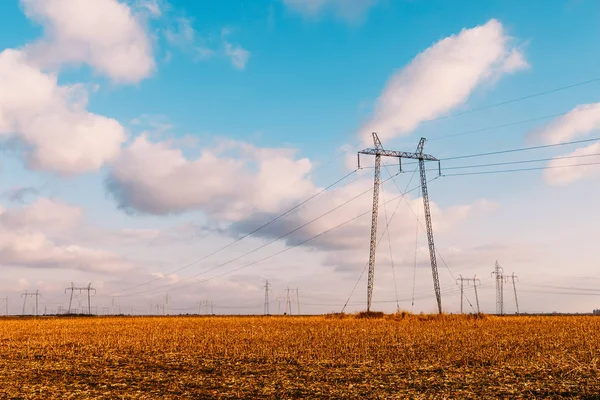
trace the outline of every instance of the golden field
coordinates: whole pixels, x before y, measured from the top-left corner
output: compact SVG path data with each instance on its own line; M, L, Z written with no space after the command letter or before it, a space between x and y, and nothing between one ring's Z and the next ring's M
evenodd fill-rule
M280 399L303 398L513 398L600 398L600 317L533 317L403 316L399 315L376 319L325 317L127 317L0 319L0 398L78 399L153 398L264 398Z

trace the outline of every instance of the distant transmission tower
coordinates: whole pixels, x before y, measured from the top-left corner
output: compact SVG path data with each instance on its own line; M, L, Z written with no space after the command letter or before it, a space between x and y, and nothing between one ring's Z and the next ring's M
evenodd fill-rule
M164 316L169 314L169 295L167 291L165 294L165 301L163 311Z
M473 278L474 288L475 297L476 299L477 313L480 314L480 306L478 296L477 286L480 285L481 281L477 278L476 279L476 274Z
M469 284L473 282L474 287L477 306L477 313L480 313L479 307L479 303L477 289L477 285L479 281L476 277L472 278L465 278L461 276L463 275L458 275L460 276L456 280L460 282L461 303L460 308L460 313L463 314L464 286L464 282L468 282L466 283Z
M503 269L496 260L495 269L491 274L496 276L496 314L500 315L504 315L503 291L503 284L506 279Z
M288 288L286 288L286 313L287 315L291 315L291 304L290 289Z
M299 293L299 289L297 286L296 291L296 295L297 307L298 315L300 315L300 300Z
M35 296L35 316L38 316L38 297L42 296L38 289L36 292L32 293L28 293L26 290L22 295L23 298L24 296L24 301L23 306L22 315L25 315L26 301L28 296Z
M74 283L72 281L71 287L66 288L65 291L65 295L68 291L72 292L70 294L69 305L68 309L67 314L70 314L71 312L72 303L73 295L75 291L79 291L79 293L85 291L87 292L88 308L88 314L90 315L92 314L91 309L91 291L95 291L93 292L96 293L96 289L92 288L90 283L85 287L80 287L82 288L75 287Z
M286 301L285 297L279 296L274 300L276 301L278 305L277 314L280 315L281 313L281 304Z
M438 273L431 217L425 168L425 161L434 161L438 162L438 167L441 174L441 169L438 158L423 153L425 138L421 138L415 153L387 150L384 149L376 132L372 133L375 148L366 149L358 152L358 166L360 169L360 154L375 155L374 185L373 194L373 201L372 218L370 242L369 263L367 294L367 311L371 311L371 306L373 290L376 249L378 216L381 160L382 156L398 158L399 162L400 170L402 170L401 163L402 158L415 159L419 161L419 165L427 230L430 257L434 288L439 313L442 313L441 294Z
M517 277L514 273L514 271L511 276L514 293L516 308L516 314L518 315L520 314L518 301L516 288L515 281L516 280L518 280L518 275Z
M268 315L270 314L269 309L269 298L270 284L268 280L266 280L265 284L263 287L265 290L264 310L264 315Z

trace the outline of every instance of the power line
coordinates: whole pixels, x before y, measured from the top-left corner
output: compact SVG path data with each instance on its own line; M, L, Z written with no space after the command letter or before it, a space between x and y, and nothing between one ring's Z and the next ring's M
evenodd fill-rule
M568 112L564 112L545 116L528 119L504 124L471 130L452 134L437 136L428 140L438 140L467 135L475 133L479 133L503 128L510 127L543 120L563 116L569 113L571 111L566 111Z
M115 297L125 297L141 295L154 292L193 279L238 260L263 248L288 236L295 232L328 215L364 195L372 190L371 187L364 191L335 207L292 230L270 241L226 262L220 264L207 270L181 280L181 281L172 283L155 288L144 291L131 294L126 294L118 295ZM385 182L393 178L389 178L382 182Z
M343 313L345 309L353 295L366 270L369 265L369 261L368 260L353 288L341 311ZM386 226L382 234L377 243L379 245L384 236L389 228L389 224L394 217L397 211L400 204L400 200L399 200L389 220L387 220L387 214L386 217ZM404 191L400 191L403 193L402 199L407 192L408 194L407 190L413 179L416 173L417 169L415 169ZM388 169L387 173L391 175L389 179L394 179ZM389 203L384 200L384 207Z
M458 166L444 167L444 170L467 169L470 168L480 168L496 166L500 166L517 164L530 163L551 161L569 159L591 157L596 156L600 156L600 153L595 153L591 154L587 154L566 156L560 156L548 158L521 160L505 162L497 163L493 163L473 165Z
M493 108L517 102L541 96L554 93L568 89L600 81L600 77L576 83L536 93L489 105L463 111L458 113L454 113L447 116L443 116L428 120L426 121L434 121L463 115Z
M333 227L326 230L307 239L288 247L287 247L280 251L245 265L225 272L221 274L182 286L179 286L178 289L186 288L215 279L246 268L255 265L279 255L305 244L343 226L358 219L371 212L372 210L370 209ZM160 291L166 287L183 282L183 279L182 281L143 292L126 295L122 295L117 297L126 297L146 294L150 292L160 293ZM417 189L419 187L415 187L405 193L395 197L387 201L386 204L392 202ZM202 274L197 275L185 279L187 280L199 277ZM431 180L439 179L437 177ZM279 238L274 240L274 241L279 240Z
M474 154L444 158L440 160L442 161L479 157L494 155L510 153L517 152L534 150L553 147L584 143L596 141L600 141L600 136L595 138L583 139L581 140L565 142L553 144L543 145L528 147L505 150L483 153Z
M595 78L560 87L555 88L515 98L485 106L470 109L460 112L434 118L422 121L422 123L434 122L439 120L448 119L468 114L498 107L541 96L550 94L600 81L600 77ZM568 113L566 112L524 120L512 123L453 134L438 136L429 139L430 141L475 133L533 122L562 116ZM360 145L362 141L358 141L343 150L331 160L326 163L319 166L316 170L319 170L331 164Z
M462 176L476 175L489 174L499 173L522 172L527 171L542 170L563 168L567 168L582 167L587 166L600 165L600 162L596 162L592 163L586 163L569 165L559 166L553 166L535 167L529 168L511 169L505 170L483 171L470 172L462 173L448 174L444 174L443 177Z
M308 202L334 186L346 179L359 170L355 169L338 180L291 208L248 233L224 246L203 257L185 265L165 275L131 287L119 291L114 293L120 293L144 286L174 274L193 265L205 260L214 255L228 248L250 236L262 229L268 226L302 206Z

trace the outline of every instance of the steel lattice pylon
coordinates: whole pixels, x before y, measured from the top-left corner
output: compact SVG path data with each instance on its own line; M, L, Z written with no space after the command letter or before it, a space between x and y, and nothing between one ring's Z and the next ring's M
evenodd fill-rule
M494 270L491 275L496 275L496 314L500 315L504 315L503 292L503 285L505 278L503 272L503 268L499 265L498 261L496 261Z
M429 202L425 169L425 161L437 161L439 166L439 160L433 156L423 153L425 138L421 138L416 153L388 150L384 150L378 137L377 133L373 132L374 148L366 149L358 152L358 165L360 169L360 154L375 155L375 163L372 218L370 242L368 282L367 293L367 311L371 311L371 306L373 290L375 261L376 255L378 214L381 159L382 156L398 158L401 167L401 158L415 159L419 161L419 165L425 212L427 232L432 272L437 304L439 313L442 313L441 294L438 273L436 256Z

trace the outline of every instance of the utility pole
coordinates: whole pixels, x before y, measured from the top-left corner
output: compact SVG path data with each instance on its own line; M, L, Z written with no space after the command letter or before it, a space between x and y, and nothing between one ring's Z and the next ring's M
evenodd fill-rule
M66 313L70 314L71 310L73 295L75 291L79 291L79 293L85 291L87 292L88 308L88 315L91 315L91 291L95 291L93 292L96 293L96 289L92 288L90 283L85 287L80 287L82 288L75 287L74 283L72 282L70 287L66 288L65 290L65 294L69 291L71 292L70 295L68 312Z
M299 293L299 289L297 286L296 291L296 297L297 303L298 315L300 315L300 302Z
M463 285L465 278L462 277L462 275L459 275L459 277L456 281L460 281L460 295L461 299L460 308L460 314L463 314L463 302L464 296Z
M477 313L480 314L480 308L477 289L478 283L479 285L481 281L477 278L476 279L476 275L474 275L473 279L475 296L476 300L477 309Z
M511 276L514 293L516 308L516 314L518 315L520 314L516 288L515 281L515 279L518 280L518 275L517 277L514 273L514 271Z
M279 296L274 300L276 300L278 305L278 309L277 314L280 315L281 313L280 311L281 307L281 303L285 301L285 298L280 296Z
M23 315L25 315L26 301L28 296L35 296L35 302L36 300L35 307L35 316L38 316L38 298L42 296L38 289L36 292L32 293L28 293L26 290L21 296L25 298L24 299L22 314Z
M460 281L461 299L460 313L463 314L463 307L464 293L463 286L464 282L468 282L466 283L469 284L473 282L474 287L477 306L477 313L480 313L478 296L477 289L477 285L480 280L475 277L471 278L465 278L461 276L460 274L458 279L455 280Z
M389 150L384 149L378 137L377 133L373 132L374 148L369 148L358 152L358 168L360 168L360 154L375 155L375 164L372 215L369 260L369 268L367 292L367 312L371 311L371 306L373 290L375 259L376 253L377 231L377 224L378 218L381 156L398 158L399 162L400 171L402 171L401 158L414 159L418 160L419 165L427 230L430 257L434 288L439 313L442 313L441 293L440 288L431 217L425 168L425 161L434 161L438 162L438 167L441 176L440 160L430 155L423 153L424 144L426 139L422 137L417 147L417 151L413 153Z
M214 314L214 305L212 300L208 301L209 300L201 300L203 301L198 301L198 311L199 315L201 312L201 308L206 313L207 313Z
M165 294L165 300L164 309L163 311L164 315L168 315L169 296L168 292L167 291Z
M266 280L265 284L263 287L265 290L264 310L264 315L269 315L269 298L270 284L268 280Z
M495 268L491 275L496 275L496 314L500 315L504 315L503 292L503 285L506 278L504 275L503 269L496 260Z
M286 313L287 315L291 315L291 306L290 289L288 288L286 288Z

